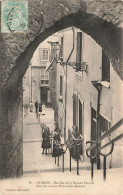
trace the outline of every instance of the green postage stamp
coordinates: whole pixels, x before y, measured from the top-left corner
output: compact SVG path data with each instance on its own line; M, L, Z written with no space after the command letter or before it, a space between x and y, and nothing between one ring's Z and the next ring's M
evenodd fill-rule
M1 32L4 33L11 33L11 32L15 33L19 33L27 32L28 28L28 1L26 0L7 0L2 0L1 13L2 11L1 18Z

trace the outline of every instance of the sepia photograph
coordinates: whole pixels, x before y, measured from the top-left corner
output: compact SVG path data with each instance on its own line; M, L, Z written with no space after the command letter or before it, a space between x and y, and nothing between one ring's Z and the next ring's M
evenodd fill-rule
M0 63L0 195L110 195L123 195L123 107L123 48L123 1L109 0L0 0Z

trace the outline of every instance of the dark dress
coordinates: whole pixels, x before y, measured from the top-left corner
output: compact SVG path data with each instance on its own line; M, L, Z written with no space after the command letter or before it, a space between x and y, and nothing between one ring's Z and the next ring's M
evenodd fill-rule
M43 139L42 144L42 148L47 148L45 149L51 148L50 139L50 132L48 131L44 131L42 137Z
M80 153L82 152L80 152L82 145L81 146L81 141L74 141L75 143L71 149L70 147L70 153L72 158L73 156L73 159L78 160L80 159ZM79 132L75 132L74 134L73 132L73 136L77 139L81 139L80 133Z
M39 104L39 112L42 112L42 105Z
M61 140L60 136L61 132L62 131L58 128L57 128L55 129L54 130L55 134L56 133L53 138L54 140L55 141L60 142Z
M60 143L61 139L60 137L61 131L58 127L54 129L54 132L55 134L53 138L53 150L52 157L57 157L62 155L64 151L63 152L63 148L62 148Z

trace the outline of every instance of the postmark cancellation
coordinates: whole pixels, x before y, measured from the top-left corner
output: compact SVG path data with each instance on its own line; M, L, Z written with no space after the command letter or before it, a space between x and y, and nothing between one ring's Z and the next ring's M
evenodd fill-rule
M4 33L23 33L28 31L28 1L26 0L12 0L6 1L8 0L2 0L1 13L1 32Z

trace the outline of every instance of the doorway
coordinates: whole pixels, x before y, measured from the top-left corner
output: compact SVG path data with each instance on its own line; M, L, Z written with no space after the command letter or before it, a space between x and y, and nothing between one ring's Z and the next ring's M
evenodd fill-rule
M48 88L44 87L41 87L40 90L40 97L41 103L45 103L45 105L48 101Z

